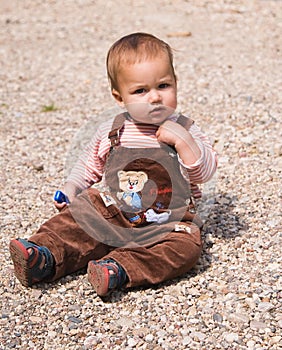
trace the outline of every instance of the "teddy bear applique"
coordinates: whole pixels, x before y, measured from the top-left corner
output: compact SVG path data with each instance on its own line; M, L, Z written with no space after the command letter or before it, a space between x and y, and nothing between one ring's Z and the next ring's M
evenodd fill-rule
M143 189L145 184L148 180L148 177L146 173L142 171L126 171L120 170L118 172L119 186L121 191L117 193L117 198L123 201L128 206L136 210L142 210L142 205L141 192Z

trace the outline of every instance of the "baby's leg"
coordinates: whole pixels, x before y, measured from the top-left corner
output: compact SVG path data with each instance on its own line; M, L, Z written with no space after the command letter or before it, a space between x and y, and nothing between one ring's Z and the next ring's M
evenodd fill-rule
M108 254L106 258L111 258L121 265L126 272L128 280L127 287L143 285L155 284L178 277L189 271L197 262L200 256L202 247L199 227L191 223L187 223L189 230L177 232L173 231L166 235L159 241L146 247L126 248L118 248Z
M55 265L54 274L50 280L55 280L63 276L70 274L87 266L89 260L101 258L110 251L110 247L96 240L90 235L85 232L77 223L68 207L60 213L43 224L38 231L38 232L29 238L30 241L38 245L47 247L51 252L54 258Z
M29 237L28 241L40 247L46 247L51 254L53 263L52 272L47 276L43 274L40 280L40 271L36 271L36 276L33 276L34 272L30 271L38 256L40 261L38 268L43 264L45 257L38 255L38 248L34 247L32 248L23 246L18 240L12 240L10 249L13 261L19 276L20 270L27 275L21 279L17 276L24 285L30 285L43 279L48 281L52 281L86 267L90 260L98 260L110 252L113 248L101 240L97 239L100 235L97 231L97 237L93 237L93 234L86 232L88 227L94 227L93 233L96 229L104 233L100 236L106 235L113 226L107 220L103 220L102 216L95 206L91 204L94 200L96 195L93 191L85 191L86 193L79 196L75 199L71 205L49 220L44 223L35 234ZM34 252L36 259L28 257Z

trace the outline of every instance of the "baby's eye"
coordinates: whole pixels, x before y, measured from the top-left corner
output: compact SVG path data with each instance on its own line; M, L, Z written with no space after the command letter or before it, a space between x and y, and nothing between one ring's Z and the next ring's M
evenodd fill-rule
M134 94L141 94L145 92L145 89L143 88L141 88L136 90L135 89Z
M170 86L169 85L168 83L163 83L159 85L159 89L164 89Z

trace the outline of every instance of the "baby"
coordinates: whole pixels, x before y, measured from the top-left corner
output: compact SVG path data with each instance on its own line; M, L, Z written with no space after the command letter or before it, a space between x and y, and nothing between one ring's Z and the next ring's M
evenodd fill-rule
M27 239L16 238L9 243L16 276L25 287L43 281L53 281L88 266L88 279L99 296L103 297L116 289L155 284L183 275L195 265L201 253L201 220L191 207L192 198L191 185L207 182L215 172L217 164L216 155L208 139L191 119L176 112L177 104L177 81L173 65L172 50L167 43L148 33L133 33L120 39L112 45L107 56L107 70L113 96L118 105L124 108L124 112L101 124L71 172L63 189L69 203L54 202L60 212L41 226L38 231Z

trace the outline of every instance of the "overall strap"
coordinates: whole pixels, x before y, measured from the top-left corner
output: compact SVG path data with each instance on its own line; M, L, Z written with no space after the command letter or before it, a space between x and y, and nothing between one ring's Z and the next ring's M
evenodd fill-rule
M187 130L189 130L192 125L194 124L194 120L188 117L183 116L185 115L180 114L179 118L177 119L177 123L178 123L182 126Z
M184 127L185 129L189 131L190 127L194 124L194 120L189 117L185 117L184 115L180 114L179 119L178 117L177 123L178 123ZM189 208L189 212L191 215L195 215L196 211L196 206L192 194L190 197L188 208ZM196 220L194 219L198 217L196 216L195 216L193 220ZM201 223L200 224L201 226Z
M115 147L119 142L119 133L125 122L127 113L125 112L117 115L116 116L114 119L112 126L112 130L109 132L108 137L110 141L111 145L111 148Z

